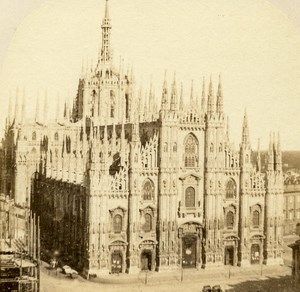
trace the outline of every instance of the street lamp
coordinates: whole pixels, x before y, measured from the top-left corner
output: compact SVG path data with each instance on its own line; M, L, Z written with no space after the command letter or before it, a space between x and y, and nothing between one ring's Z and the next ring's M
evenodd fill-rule
M182 248L181 249L181 282L183 282L183 261Z
M182 241L183 233L183 229L181 228L179 228L178 233L179 233L178 235L181 240L180 251L180 261L181 277L181 282L183 282L183 239Z

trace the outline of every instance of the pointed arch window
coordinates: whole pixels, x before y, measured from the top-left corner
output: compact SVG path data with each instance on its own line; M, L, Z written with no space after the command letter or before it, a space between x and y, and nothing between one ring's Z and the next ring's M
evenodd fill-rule
M228 211L226 217L226 223L227 229L233 229L234 225L234 213L232 211Z
M226 184L226 199L231 199L236 197L236 184L234 180L230 179Z
M153 182L148 179L144 182L143 187L143 200L153 200L154 196L154 186Z
M252 223L254 228L259 228L259 219L260 215L258 210L254 210L256 211L253 211L252 218Z
M188 207L195 207L195 189L193 187L189 187L186 189L185 196L185 206Z
M37 137L36 136L36 132L33 132L32 135L32 140L35 141Z
M54 136L54 140L57 141L59 140L59 136L57 132L56 132Z
M144 230L146 232L150 232L152 229L152 217L151 215L147 213L146 215L145 213L145 217Z
M122 216L118 214L114 216L113 220L113 224L114 232L117 233L121 233L122 229Z
M186 139L184 147L184 163L185 167L197 167L198 161L198 142L195 136L191 134L189 134Z

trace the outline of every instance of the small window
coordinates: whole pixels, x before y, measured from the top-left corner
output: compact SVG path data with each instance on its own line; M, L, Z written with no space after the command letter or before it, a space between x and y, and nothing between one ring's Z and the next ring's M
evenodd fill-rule
M226 220L226 224L228 229L233 229L234 225L234 213L232 211L228 211L230 212L227 212Z
M164 143L164 152L167 152L168 150L168 143Z
M254 228L258 228L259 226L259 211L255 210L253 213L253 219L252 217L253 226Z
M186 189L185 198L185 206L188 207L195 207L195 189L193 187L189 187Z
M110 117L113 118L114 118L114 114L115 110L113 105L111 105L111 110Z
M210 145L210 152L213 153L214 151L214 144L212 142Z
M122 219L121 215L118 214L114 216L113 224L114 232L116 233L120 233L122 230Z
M177 152L177 144L175 142L173 145L173 152Z
M152 229L152 216L149 214L145 214L145 218L144 231L146 232L150 232Z
M36 132L33 132L32 135L32 140L35 141L36 139Z
M59 140L59 136L57 132L56 132L54 136L54 140L57 141Z

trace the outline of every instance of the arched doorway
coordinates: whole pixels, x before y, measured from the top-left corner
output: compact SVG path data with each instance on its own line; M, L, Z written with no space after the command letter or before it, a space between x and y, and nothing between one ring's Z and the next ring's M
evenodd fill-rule
M122 273L122 264L123 258L122 260L122 255L121 251L114 251L111 256L111 270L112 274L118 273Z
M182 238L182 267L185 268L196 268L196 261L197 241L197 237L192 235L187 235Z
M152 263L152 254L151 250L143 250L143 252L141 254L141 270L147 271L147 270L151 271Z
M260 248L259 244L252 244L251 247L251 260L250 258L251 264L259 264L260 262Z
M225 261L224 264L227 265L234 265L234 247L232 246L226 246L225 249L225 258L224 256Z

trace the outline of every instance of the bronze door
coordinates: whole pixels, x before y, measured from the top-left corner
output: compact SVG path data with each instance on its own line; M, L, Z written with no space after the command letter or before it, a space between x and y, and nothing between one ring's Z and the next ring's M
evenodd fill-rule
M117 251L115 251L112 255L111 261L112 259L111 268L111 272L114 273L122 273L122 256L121 252Z
M141 270L151 270L152 260L152 255L151 251L143 251L141 255Z
M253 244L251 247L251 264L259 264L260 262L260 248L258 244Z
M225 247L225 265L234 265L234 247L232 246L229 246Z
M185 268L195 268L196 266L196 248L197 238L193 236L186 236L182 238L182 267Z

